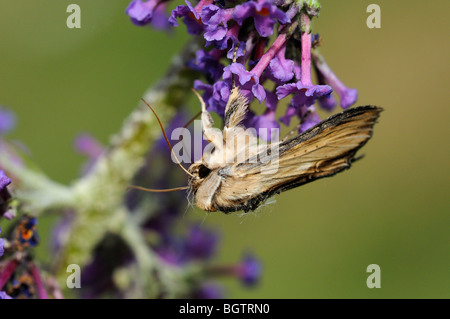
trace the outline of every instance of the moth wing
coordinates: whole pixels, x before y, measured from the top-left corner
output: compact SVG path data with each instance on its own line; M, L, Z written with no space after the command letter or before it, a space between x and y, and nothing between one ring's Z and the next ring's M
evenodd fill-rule
M299 135L285 142L279 144L278 153L269 155L262 163L259 159L264 157L263 151L257 158L250 158L247 162L235 164L229 168L231 171L224 180L219 194L216 199L219 206L228 206L233 203L243 209L252 210L268 197L276 193L290 189L323 177L331 176L350 167L356 153L372 136L373 127L382 109L374 106L362 106L344 111L331 117Z
M242 95L238 87L234 87L231 92L225 109L224 124L224 128L232 128L240 124L245 117L248 107L248 101L246 97Z

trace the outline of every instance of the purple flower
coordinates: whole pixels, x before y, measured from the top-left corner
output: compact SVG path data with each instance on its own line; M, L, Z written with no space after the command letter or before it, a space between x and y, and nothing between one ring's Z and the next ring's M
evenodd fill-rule
M259 280L261 276L262 270L262 266L259 260L253 255L246 253L241 262L236 269L236 274L244 284L244 285L251 286L255 285Z
M217 40L207 41L205 46L212 46L219 50L223 50L228 49L227 56L228 59L232 60L236 50L236 56L237 58L241 57L245 55L245 41L239 41L238 36L240 28L238 24L234 24L227 32L225 36L221 40ZM237 48L237 50L234 49Z
M129 15L130 19L134 24L139 26L143 26L151 22L157 7L162 1L160 0L149 0L145 2L141 0L132 0L126 9L126 14Z
M14 113L4 108L0 107L0 135L1 135L8 132L14 128L15 127L16 119Z
M202 23L206 26L205 31L204 38L208 41L219 41L223 39L227 33L228 29L227 26L227 22L231 19L234 9L222 9L215 5L211 4L203 7L200 15Z
M185 262L180 258L181 254L179 250L179 247L175 247L174 245L170 246L167 245L165 246L155 248L155 251L161 259L162 260L166 263L172 265L180 266Z
M177 18L182 17L187 28L188 33L191 34L197 35L202 33L204 29L204 26L202 22L199 14L188 0L185 0L187 6L181 5L177 6L173 11L169 19L169 23L174 26L178 26Z
M215 254L218 241L218 234L211 230L203 229L198 226L193 226L186 236L174 236L173 233L165 232L167 233L160 233L160 241L154 249L160 258L166 262L173 265L181 266L193 261L206 260L213 256Z
M241 25L247 18L253 17L256 30L261 36L266 37L270 36L273 32L274 26L277 19L281 24L285 24L290 22L290 20L285 13L281 10L269 0L260 0L256 2L254 1L248 1L240 5L236 6L235 11L233 15L233 19Z
M0 217L3 217L9 220L13 218L15 215L14 210L10 209L9 203L11 198L11 195L7 187L11 182L11 181L5 174L3 170L0 170Z
M225 108L229 98L229 96L231 89L231 85L230 85L224 81L219 81L215 83L214 82L213 89L212 102L213 102L211 106L211 110L216 111L219 115L223 117L224 116Z
M301 122L299 133L301 133L311 128L320 122L321 120L320 118L315 111L315 110L314 106L308 106L310 107L302 106L299 111L299 115Z
M7 187L11 182L11 179L7 177L3 170L0 170L0 191L1 191Z
M220 61L220 58L222 54L222 51L214 49L209 52L205 52L205 50L201 49L196 52L196 57L187 64L192 69L203 73L206 75L208 82L212 83L218 81L222 75L224 66Z
M271 141L279 138L279 133L280 126L276 119L275 114L275 110L267 108L264 114L251 116L249 118L246 122L246 127L252 127L256 129L260 138L264 139L266 141ZM272 130L276 128L278 130ZM273 135L277 133L278 135Z
M193 86L195 90L200 91L204 91L202 98L205 103L208 110L212 111L211 105L211 101L213 94L214 88L213 90L213 85L208 84L204 83L200 80L194 80L194 82Z
M84 164L82 171L83 175L87 174L93 167L95 163L104 151L104 148L94 137L86 133L78 135L75 139L74 146L77 151L82 154L87 156L88 160L86 164Z
M222 118L224 115L225 109L231 89L231 85L230 85L224 81L216 81L213 85L209 85L204 83L199 80L194 80L194 89L199 90L205 91L202 97L207 107L208 111L212 111L218 113Z
M207 28L205 32L204 37L207 41L212 41L221 40L225 37L227 30L225 26L218 26L217 28L209 29Z
M0 238L0 258L4 253L4 239L2 238ZM1 232L1 227L0 229L0 234Z
M304 105L309 106L314 104L317 99L323 96L328 96L332 92L332 88L327 85L303 85L301 81L297 81L299 82L286 84L278 87L276 91L279 100L291 94L296 94L292 99L292 105L298 107Z
M270 62L269 65L268 70L270 74L274 79L282 82L286 82L291 80L294 76L294 61L285 58L285 45Z
M293 116L297 115L300 120L301 125L300 126L299 133L303 132L312 127L320 122L320 117L316 114L314 105L307 106L305 105L299 106L295 106L291 104L288 107L284 116L280 117L280 121L287 126L290 126L290 121Z
M289 104L287 109L286 110L285 115L279 118L280 122L281 122L287 126L291 125L290 124L290 121L293 116L297 114L297 108L292 105L293 104Z
M204 283L194 291L193 296L194 299L222 299L223 297L223 287L215 283Z
M265 104L268 109L272 110L276 110L279 102L277 97L276 94L270 91L266 90L266 97Z
M318 99L319 101L320 106L324 109L328 111L332 111L336 105L336 101L333 95L331 94L327 96L323 96ZM325 85L327 84L323 75L318 69L316 66L314 68L317 78L319 84L321 85Z
M320 122L320 118L315 111L314 105L307 106L303 105L298 107L290 104L287 109L285 115L278 119L287 126L290 126L290 121L293 116L297 115L300 120L301 126L300 124L299 133L301 133L312 127Z
M167 2L164 2L157 6L154 11L153 17L151 21L151 26L156 29L161 30L168 30L173 26L168 22L169 17L167 13Z
M97 159L103 152L104 151L104 147L92 136L89 134L85 133L77 136L75 140L75 147L80 153L85 155L93 159Z
M247 71L243 65L239 63L232 63L232 64L224 68L223 79L226 81L232 82L232 74L237 75L237 79L236 84L240 84L241 91L245 95L246 91L250 92L261 103L266 97L266 93L263 87L259 82L259 77L254 73Z
M121 296L117 293L117 288L113 279L113 275L116 269L128 264L133 260L133 258L127 245L119 236L111 234L107 234L103 240L98 244L89 263L81 269L81 290L82 298L96 298L101 297L103 293L106 293L113 298L117 298Z
M234 9L223 9L215 5L211 4L207 5L202 8L201 16L203 23L209 26L217 26L222 24L226 24L232 17L232 12L233 14Z
M352 88L348 88L336 75L327 64L324 59L319 53L315 52L313 55L316 70L319 80L330 85L335 91L338 95L340 99L340 103L341 107L345 109L349 107L354 104L357 100L358 94L357 90Z
M0 170L0 210L2 202L7 202L11 197L11 196L7 188L7 186L11 183L11 179L6 176L3 170ZM0 215L4 212L0 211Z
M165 128L166 134L172 146L176 143L179 141L171 138L174 131L175 130L180 128L184 126L188 121L189 120L187 115L186 114L182 112L178 112L171 120L168 126ZM153 150L160 152L162 149L165 154L163 156L170 156L171 153L166 141L164 137L162 135L158 140L155 145L158 150Z
M52 230L52 234L51 247L53 251L57 252L61 252L61 250L64 246L68 239L69 234L72 227L75 216L75 211L69 211L65 213Z
M195 226L191 228L191 229L185 241L186 245L186 254L189 259L207 259L211 257L215 254L216 248L218 241L218 233L211 230L200 228L199 226Z
M320 106L324 109L328 111L332 111L336 105L336 101L333 95L331 94L328 96L323 96L318 99L319 101Z
M7 292L1 291L0 292L0 300L3 299L12 299L12 297L11 297L7 294L5 293Z
M30 246L33 247L37 245L40 241L38 233L36 229L37 224L37 220L35 217L27 216L26 215L20 223L16 230L16 238L18 242L22 247L26 247Z
M343 109L347 108L354 104L357 100L358 96L358 92L357 90L352 88L348 88L344 86L335 86L336 91L340 98L340 104Z

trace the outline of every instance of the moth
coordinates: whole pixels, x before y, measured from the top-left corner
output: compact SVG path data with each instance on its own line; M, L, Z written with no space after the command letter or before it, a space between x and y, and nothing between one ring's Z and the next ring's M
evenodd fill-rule
M209 212L220 211L226 213L241 211L247 212L255 210L271 196L324 177L329 177L349 168L355 160L355 154L371 138L374 126L383 108L372 106L362 106L351 108L330 117L302 133L275 143L259 145L257 135L243 134L242 122L248 109L248 102L237 87L233 87L225 111L223 128L221 132L213 127L213 121L201 97L194 91L201 103L202 108L201 117L204 138L210 142L211 147L209 151L204 151L201 159L191 165L187 171L189 176L188 186L171 190L188 189L189 195L200 209ZM156 191L139 187L134 187L145 190Z

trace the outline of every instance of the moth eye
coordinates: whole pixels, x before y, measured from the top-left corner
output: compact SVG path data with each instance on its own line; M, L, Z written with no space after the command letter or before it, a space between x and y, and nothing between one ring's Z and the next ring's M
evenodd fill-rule
M204 178L208 176L211 171L210 169L203 165L201 165L198 170L198 174L200 178Z

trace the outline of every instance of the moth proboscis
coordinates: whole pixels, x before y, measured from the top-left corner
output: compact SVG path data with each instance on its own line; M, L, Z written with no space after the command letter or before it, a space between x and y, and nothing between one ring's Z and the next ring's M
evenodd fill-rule
M374 126L383 108L369 105L351 108L330 117L304 132L286 140L261 146L256 135L242 134L243 130L241 123L248 109L248 102L236 86L232 91L226 106L222 133L219 139L213 126L213 121L201 97L194 91L201 103L202 108L201 117L204 138L213 146L210 152L204 152L202 158L190 166L188 170L189 178L187 187L176 188L172 190L187 189L194 202L199 208L208 212L220 211L226 213L244 210L246 212L255 210L271 196L321 178L332 176L350 167L355 158L356 152L371 138ZM136 188L152 191L141 187Z

